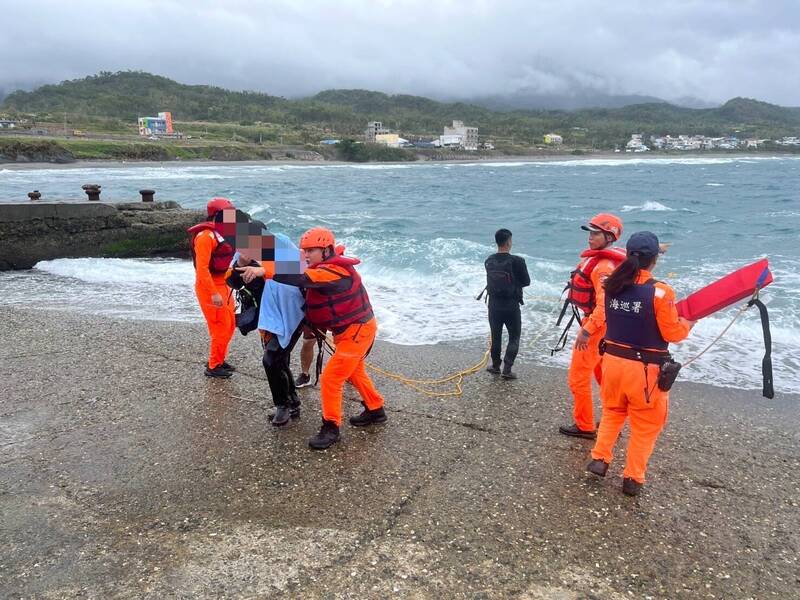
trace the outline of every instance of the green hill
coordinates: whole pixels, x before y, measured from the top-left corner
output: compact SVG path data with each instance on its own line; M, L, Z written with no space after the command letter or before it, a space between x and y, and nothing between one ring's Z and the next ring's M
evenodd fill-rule
M110 119L130 127L138 116L151 115L163 110L171 110L175 121L236 124L245 127L258 123L270 128L252 132L251 139L257 141L267 134L274 140L285 134L309 142L323 135L344 137L360 135L369 120L378 120L407 137L439 135L444 125L455 118L480 128L481 136L525 146L540 142L543 134L552 131L563 134L566 144L607 148L623 143L632 133L725 135L736 132L739 136L775 137L800 134L800 109L781 107L750 99L736 98L718 108L702 109L683 108L664 103L647 103L612 109L590 109L574 111L535 110L500 112L469 104L440 102L413 95L392 95L366 90L327 90L306 99L291 100L258 92L232 91L213 86L181 84L167 78L142 72L127 71L115 73L103 72L98 75L41 87L30 92L17 91L8 95L0 108L7 113L37 114L37 119L59 122L64 111L76 117Z

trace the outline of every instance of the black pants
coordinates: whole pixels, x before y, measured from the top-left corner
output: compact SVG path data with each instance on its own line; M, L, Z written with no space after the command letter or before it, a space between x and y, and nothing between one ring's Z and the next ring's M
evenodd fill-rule
M508 343L503 361L505 369L510 370L516 358L518 352L521 333L521 313L519 304L508 306L495 306L489 305L488 315L491 332L491 344L490 353L492 365L499 368L501 363L502 329L506 327L508 334Z
M272 396L274 406L286 406L292 408L297 407L301 404L296 391L294 379L290 366L291 353L301 334L302 330L302 325L297 328L292 336L287 348L281 348L277 336L271 335L268 341L263 344L264 350L262 361Z

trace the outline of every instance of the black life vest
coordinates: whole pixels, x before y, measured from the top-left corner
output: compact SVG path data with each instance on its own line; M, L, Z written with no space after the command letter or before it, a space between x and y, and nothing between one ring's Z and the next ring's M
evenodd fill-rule
M324 269L330 265L336 265L342 267L347 271L350 278L350 285L347 290L336 292L327 291L323 288L306 288L306 319L315 328L319 330L330 330L337 334L351 324L368 322L374 316L370 301L361 279L354 266L361 261L357 259L335 255L308 269Z
M668 343L661 335L655 315L654 299L656 291L655 280L651 279L643 283L629 285L617 294L613 296L606 294L605 301L606 330L605 341L639 350L650 350L658 352L668 352Z
M516 284L513 269L513 259L511 255L507 253L498 253L490 256L486 259L485 264L486 276L487 280L486 291L490 297L498 299L515 299L520 300L519 288Z
M209 271L213 274L218 274L225 273L229 268L233 258L234 252L234 248L230 243L226 242L224 238L216 229L214 223L208 222L202 222L187 229L190 236L190 243L193 263L196 269L195 239L203 231L211 231L218 245L212 251L209 263Z

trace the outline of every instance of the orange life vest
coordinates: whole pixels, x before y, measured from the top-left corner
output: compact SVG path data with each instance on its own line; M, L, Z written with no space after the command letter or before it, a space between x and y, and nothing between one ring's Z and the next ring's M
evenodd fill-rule
M227 242L217 231L214 223L208 222L202 222L187 229L191 239L190 241L193 263L196 269L195 241L198 234L207 230L212 232L217 242L217 245L212 252L209 264L209 269L211 273L217 274L226 272L230 266L234 255L234 250L231 244Z
M624 248L612 247L599 250L585 250L580 255L583 260L579 263L576 269L571 272L569 283L565 289L569 290L567 301L583 311L587 315L591 314L596 304L595 292L591 277L593 271L601 261L606 259L612 261L615 267L626 259L626 252Z

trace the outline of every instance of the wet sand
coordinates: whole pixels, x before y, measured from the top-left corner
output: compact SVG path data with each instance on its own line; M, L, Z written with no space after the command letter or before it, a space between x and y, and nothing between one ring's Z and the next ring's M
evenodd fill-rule
M673 391L669 425L655 450L643 495L634 499L621 495L622 450L604 481L584 473L591 442L559 436L556 426L568 420L569 404L563 370L518 365L519 381L505 382L481 372L466 379L463 397L429 398L378 375L374 379L388 400L389 423L363 431L344 425L342 443L325 453L310 452L305 443L320 423L317 389L305 389L302 420L277 432L266 421L270 403L255 336L235 337L230 358L240 369L229 381L208 380L201 374L207 342L203 324L128 321L0 306L0 598L190 598L194 597L281 598L781 598L796 597L800 577L800 432L800 397L789 394L766 401L757 392L678 382ZM378 343L373 362L411 376L435 376L473 364L482 355L482 344L405 347ZM347 391L346 414L356 414L361 407Z

